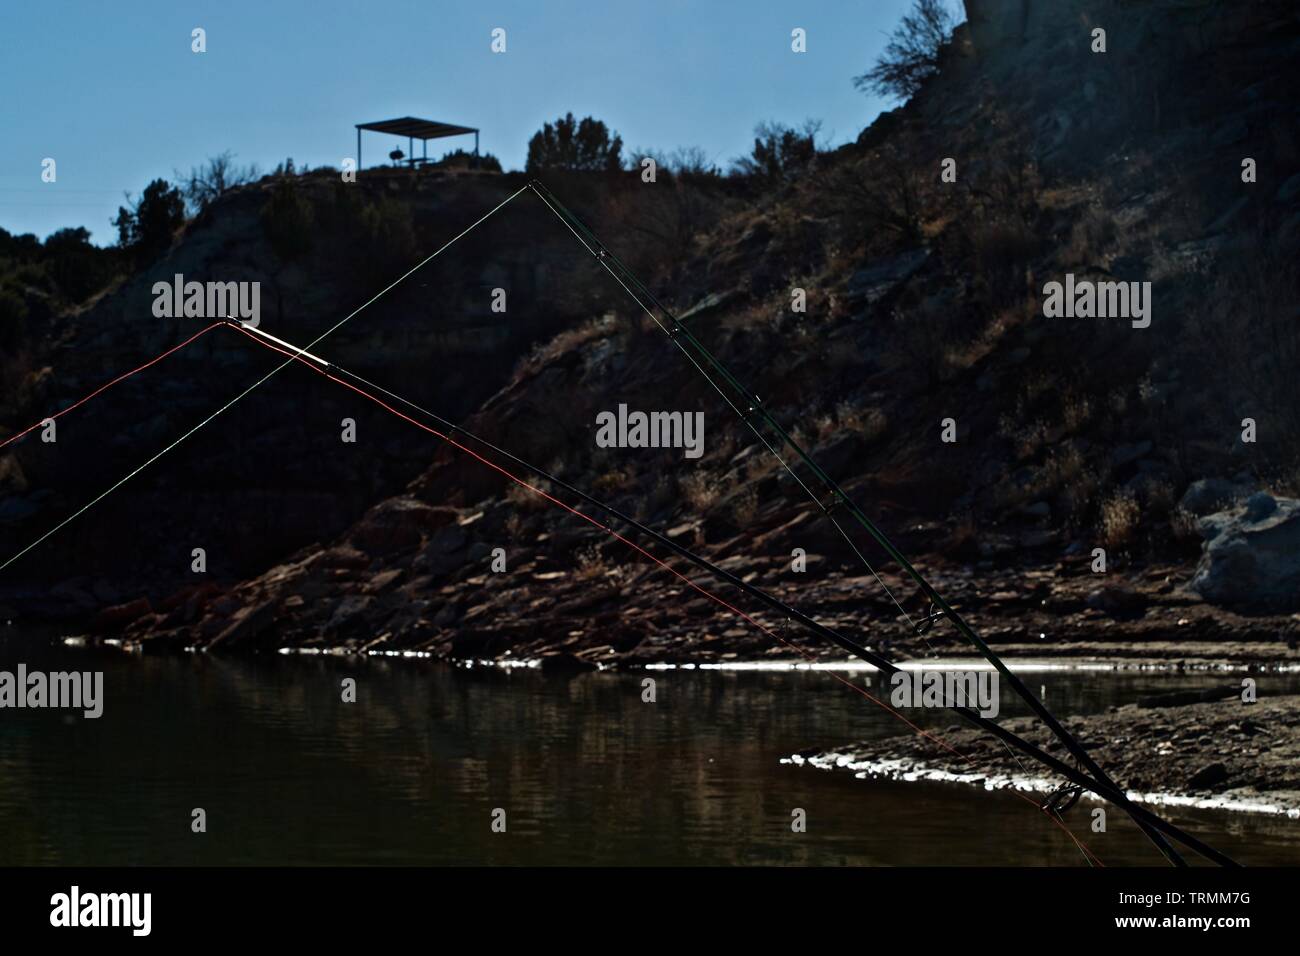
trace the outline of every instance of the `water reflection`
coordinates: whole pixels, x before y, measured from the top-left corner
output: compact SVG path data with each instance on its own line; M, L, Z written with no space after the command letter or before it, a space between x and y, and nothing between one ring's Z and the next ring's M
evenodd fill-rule
M105 670L105 716L94 722L52 712L0 711L0 864L279 864L341 863L520 864L1081 864L1079 852L1063 834L1013 795L938 785L872 782L779 764L788 753L899 731L899 723L825 674L671 670L554 677L531 670L455 669L427 661L283 657L252 661L206 657L145 658L34 646L10 639L0 646L0 665ZM1247 863L1292 863L1300 846L1300 822L1223 813L1178 811L1171 817ZM1221 683L1223 676L1093 673L1035 674L1059 712L1091 711L1155 692ZM1080 833L1107 864L1159 863L1141 834L1113 813L1108 835ZM1260 693L1300 689L1298 675L1263 675ZM343 704L339 688L344 677L357 678L358 703ZM492 834L489 817L496 806L507 810L508 833ZM207 810L208 833L190 833L190 810ZM790 832L791 810L807 810L808 832ZM641 680L656 679L658 703L642 703ZM928 722L941 730L953 721L940 713ZM1004 717L1024 710L1004 703Z

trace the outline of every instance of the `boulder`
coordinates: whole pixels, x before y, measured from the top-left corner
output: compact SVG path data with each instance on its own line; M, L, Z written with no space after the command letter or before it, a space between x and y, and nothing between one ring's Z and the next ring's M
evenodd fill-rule
M568 652L558 652L544 656L540 660L540 668L544 674L574 674L598 669L596 664Z
M336 606L331 617L325 627L325 631L337 631L353 623L359 618L364 616L373 606L376 600L370 595L347 595Z
M1300 500L1274 497L1265 492L1256 492L1240 507L1216 513L1201 519L1199 529L1205 539L1202 555L1190 587L1211 603L1256 612L1286 612L1300 609Z
M1190 514L1200 517L1222 509L1226 505L1233 505L1250 493L1250 487L1244 483L1221 478L1206 478L1193 481L1187 488L1180 501L1179 507Z
M926 248L919 248L879 261L868 267L855 272L848 282L848 299L854 303L872 304L883 298L900 284L912 276L928 260L929 252Z
M449 508L436 508L411 497L399 497L388 500L373 508L352 528L349 537L351 543L366 554L381 555L407 550L420 544L423 532L444 527L455 520L455 512Z
M1109 585L1095 589L1089 593L1085 599L1086 606L1101 611L1116 619L1133 619L1143 615L1149 603L1148 597L1131 588L1117 585Z
M740 298L743 294L737 288L721 292L715 292L707 295L678 316L679 321L683 322L699 318L709 313L715 312Z
M259 642L262 637L268 634L275 620L274 601L267 600L257 604L242 607L232 615L230 622L208 645L209 650L227 650L237 648L245 649Z
M1230 775L1225 765L1221 762L1216 762L1204 766L1189 777L1186 784L1186 789L1190 791L1201 790L1214 790L1229 779Z

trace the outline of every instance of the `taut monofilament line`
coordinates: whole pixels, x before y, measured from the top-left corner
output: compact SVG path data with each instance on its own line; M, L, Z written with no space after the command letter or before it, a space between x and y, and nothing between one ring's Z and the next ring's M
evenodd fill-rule
M299 356L295 355L274 368L234 397L79 508L0 564L1 572L53 535L119 489L227 411L264 384L294 361ZM514 192L367 300L308 343L298 354L302 355L335 332L364 310L471 232L525 191L526 186Z
M744 592L787 620L844 649L889 676L901 669L877 653L813 619L809 615L744 580L617 509L556 476L387 389L269 333L229 319L210 326L130 372L116 377L58 414L65 414L103 394L108 389L187 347L207 332L221 325L238 330L257 342L380 405L386 410L428 432L636 550L723 607L803 656L808 656L798 646L697 583L689 580L659 559L609 527L526 482L498 464L451 438L457 434L509 461L651 539L710 574ZM1121 793L1058 760L1034 745L956 701L945 705L976 727L990 733L1008 749L1012 747L1073 781L1075 791L1085 789L1113 803ZM1138 808L1142 820L1216 862L1231 864L1231 860L1143 808ZM850 681L832 675L919 733L970 764L975 762ZM339 375L372 389L430 419L446 430L445 434L420 423L383 402L372 393L340 379ZM1068 834L1057 808L1050 800L1041 807L1018 791L1016 795L1051 817ZM1090 863L1093 858L1089 850L1070 834Z
M948 706L966 720L1081 787L1124 809L1167 856L1176 863L1184 862L1160 834L1170 835L1206 858L1221 865L1236 865L1230 858L1135 803L1099 769L1037 699L955 613L921 575L763 407L757 396L738 382L722 365L585 226L537 183L532 189L677 345L815 501L821 503L756 426L755 419L768 424L830 490L834 503L842 503L923 589L938 611L927 617L927 623L946 617L974 642L1089 772L1069 765L956 701ZM520 194L523 187L362 305L302 348L242 323L216 322L138 368L116 378L54 416L60 416L181 349L218 325L227 325L287 357L284 362L118 482L2 564L3 569L97 503L295 360L434 434L510 478L532 488L505 469L455 441L450 435L460 434L564 490L612 518L622 522L823 639L833 643L890 676L901 669L860 643L817 622L811 617L566 482L385 389L307 351ZM442 425L449 433L439 433L388 406L373 395L335 376L335 372L380 392ZM535 488L531 489L617 538L674 573L681 575L610 528ZM743 412L696 359L696 354L736 392L747 410ZM779 640L778 634L687 579L690 585ZM831 513L835 508L823 504L822 509L847 541L852 542ZM659 309L671 324L666 329L651 309ZM31 427L6 441L16 441L31 431ZM851 683L852 688L884 706Z
M980 636L969 625L868 516L771 414L757 394L746 386L649 289L576 215L567 209L541 182L532 180L531 189L680 350L745 423L839 531L875 578L881 580L831 512L842 508L851 515L925 595L934 610L926 620L946 619L998 672L1089 773L1121 794L1117 804L1126 811L1172 864L1185 867L1186 862L1160 834L1142 821L1132 802L1079 743ZM823 496L812 491L760 430L760 424L769 427L779 442L803 462L825 489ZM890 592L890 599L908 616Z
M618 509L585 492L544 469L530 463L438 415L335 364L313 357L319 366L302 357L303 350L289 344L289 352L251 334L244 326L230 324L264 346L289 355L323 376L354 391L397 416L430 433L538 495L600 529L685 581L688 585L767 634L788 644L775 632L720 597L672 569L661 560L611 528L514 475L510 471L455 440L454 435L460 435L626 525L711 574L728 583L817 636L831 642L890 676L902 668L861 644L824 625L798 609L733 574ZM965 720L1087 790L1129 812L1140 826L1171 836L1210 861L1226 866L1238 865L1231 858L1145 808L1127 801L1126 795L1113 784L1087 775L968 707L954 703L946 705ZM437 423L445 432L437 431L394 409L363 388L341 380L339 374L380 393ZM957 751L921 729L851 682L849 686L956 755ZM1037 809L1049 811L1030 800Z

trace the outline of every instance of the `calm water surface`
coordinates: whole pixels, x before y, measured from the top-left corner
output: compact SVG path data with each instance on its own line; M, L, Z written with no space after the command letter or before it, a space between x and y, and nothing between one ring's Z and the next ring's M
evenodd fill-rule
M901 724L824 673L681 670L553 676L526 669L460 668L412 660L274 657L263 660L143 657L54 647L41 640L0 639L0 668L105 670L104 717L91 721L56 711L0 710L0 864L635 864L1078 865L1082 856L1061 831L1013 794L946 785L867 781L779 763L792 752L900 732ZM1027 680L1059 713L1090 712L1149 693L1222 683L1221 676L1089 672L1034 674ZM1169 810L1168 817L1249 864L1300 862L1300 821L1216 811ZM1160 863L1140 832L1114 812L1106 835L1086 833L1086 803L1071 818L1076 830L1107 865ZM1260 693L1300 691L1300 676L1260 676ZM339 685L345 676L357 679L358 703L342 704ZM507 811L508 833L492 834L489 819L497 806ZM208 833L190 833L191 809L207 810ZM791 809L807 810L808 832L790 832ZM657 680L658 703L641 702L641 680ZM930 724L941 729L955 720L934 714Z

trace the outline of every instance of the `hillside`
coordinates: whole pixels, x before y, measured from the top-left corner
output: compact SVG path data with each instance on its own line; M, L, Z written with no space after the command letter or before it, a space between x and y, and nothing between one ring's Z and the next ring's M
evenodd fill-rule
M1300 577L1300 406L1291 378L1300 355L1295 254L1300 241L1300 147L1289 61L1300 47L1300 15L1286 2L1223 5L1190 0L1019 4L967 1L968 18L922 93L798 175L748 188L639 182L634 174L549 177L547 182L739 375L987 637L1009 651L1275 661L1295 657L1297 590L1263 588ZM8 611L163 648L359 647L475 658L562 655L586 663L792 655L622 545L443 444L306 370L292 369L40 552L0 594ZM719 397L537 199L529 193L320 347L321 354L582 487L872 645L912 655L961 649L943 628L916 638L877 581ZM291 342L308 342L425 250L431 250L526 182L517 176L373 174L345 201L328 172L246 187L213 206L156 265L53 328L24 412L38 416L197 331L192 320L152 320L149 290L160 276L221 272L264 281L263 328ZM224 330L69 423L55 453L29 443L3 459L5 541L24 543L273 367L277 359ZM596 447L595 416L618 407L704 412L705 453ZM1151 323L1044 317L1042 288L1065 278L1151 282ZM1210 566L1213 587L1189 588L1204 557L1202 517L1268 534L1262 567ZM308 251L268 238L262 213L277 188L313 210ZM912 617L926 609L876 550L864 553ZM194 582L187 559L197 541L214 556L208 577ZM339 444L339 421L356 418L359 443ZM489 311L491 289L509 290L505 316ZM793 549L808 552L808 571L791 572ZM1106 29L1107 52L1089 50L1096 26ZM791 310L793 288L806 290L807 312ZM1107 550L1106 574L1093 573L1095 547ZM507 571L491 570L493 548L505 549ZM1241 441L1244 418L1256 422L1258 441ZM941 180L943 159L955 159L956 182ZM1255 160L1256 180L1242 182L1243 158Z

